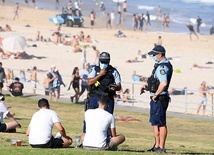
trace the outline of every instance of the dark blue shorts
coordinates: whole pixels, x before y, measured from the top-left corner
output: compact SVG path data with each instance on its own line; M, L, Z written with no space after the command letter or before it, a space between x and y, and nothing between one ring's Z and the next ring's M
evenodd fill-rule
M165 106L163 108L163 102L162 104L160 100L157 100L155 103L152 99L150 102L150 120L149 120L152 126L165 126L166 124L166 111L168 106L167 107ZM166 104L166 103L164 103L164 105ZM167 106L168 104L167 102L167 104Z

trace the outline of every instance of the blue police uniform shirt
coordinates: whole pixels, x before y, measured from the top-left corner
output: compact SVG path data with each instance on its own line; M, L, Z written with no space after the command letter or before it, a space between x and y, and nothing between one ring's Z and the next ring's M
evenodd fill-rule
M121 78L119 72L115 69L113 67L113 73L112 73L114 77L115 82L116 84L121 83ZM94 78L96 75L97 74L95 70L95 67L94 67L90 69L89 73L88 78Z
M165 65L159 65L156 70L154 76L155 77L159 79L160 83L164 81L167 81L167 75L169 74L168 70L169 72L169 68ZM165 63L168 63L169 62L166 58L164 59L157 64ZM165 91L164 91L160 93L161 95L166 94L168 93Z

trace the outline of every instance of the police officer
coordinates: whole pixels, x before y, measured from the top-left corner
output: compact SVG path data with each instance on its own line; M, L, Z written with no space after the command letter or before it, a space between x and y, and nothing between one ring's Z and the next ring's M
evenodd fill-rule
M114 95L116 95L116 91L120 90L121 88L121 78L119 72L115 68L110 65L110 54L107 52L102 52L99 56L99 65L96 65L92 67L89 71L88 79L89 91L89 100L86 107L86 111L88 109L94 109L98 108L99 105L98 104L99 96L104 95L108 95L109 99L108 106L106 110L107 111L112 114L113 114L114 108ZM85 124L84 122L83 133L85 133Z
M115 92L121 89L121 78L119 72L115 68L110 65L110 54L107 52L102 52L99 57L99 66L94 66L94 67L90 69L88 77L88 84L90 87L90 91L89 95L90 97L89 99L90 101L89 109L93 109L98 108L98 96L101 94L108 94L108 95L110 99L107 110L109 113L113 114L114 108L114 95L116 94Z
M150 149L147 151L156 152L166 152L165 147L165 143L167 135L166 116L166 112L170 98L168 93L168 89L172 75L173 69L171 64L167 59L165 56L166 51L164 47L160 45L156 45L148 54L152 56L155 61L154 70L153 68L152 74L149 78L147 82L142 88L147 90L150 91L150 99L151 97L150 106L150 122L153 127L155 142L154 146Z

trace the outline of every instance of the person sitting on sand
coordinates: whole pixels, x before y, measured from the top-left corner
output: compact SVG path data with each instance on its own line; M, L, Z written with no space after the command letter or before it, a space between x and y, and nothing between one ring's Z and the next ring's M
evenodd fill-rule
M115 36L116 37L121 38L125 38L126 36L122 31L118 30L117 29Z
M53 36L52 41L54 44L62 43L61 42L61 34L59 32L55 32L51 35Z
M84 32L82 31L80 31L80 34L78 36L79 41L82 41L83 42L85 38L84 36Z
M6 31L12 31L11 26L10 26L7 24L6 23L5 30Z
M71 46L73 47L73 51L74 53L82 51L81 50L79 47L79 42L78 38L74 35L71 42Z
M37 31L36 38L35 36L35 41L40 41L41 37L40 39L40 31Z
M158 42L153 44L155 45L153 46L162 45L162 37L160 36L158 36Z
M64 36L61 38L61 43L64 45L69 46L67 45L71 45L71 41L66 40Z
M2 27L1 25L0 27L0 32L4 32L5 31Z
M135 58L131 60L130 60L125 61L130 63L133 62L143 62L143 58L146 58L146 54L142 54L141 50L138 50L138 54Z
M135 72L137 71L133 71L132 77L133 81L138 82L145 82L149 79L146 77L141 76L143 75L139 75Z
M1 47L0 50L0 59L4 59L4 55L5 55L4 51Z
M84 42L91 43L92 43L92 41L90 35L86 35L88 36L84 38Z

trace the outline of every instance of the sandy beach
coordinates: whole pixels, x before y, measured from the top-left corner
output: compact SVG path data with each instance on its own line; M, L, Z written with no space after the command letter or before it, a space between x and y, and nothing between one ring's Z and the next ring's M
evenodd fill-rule
M84 28L70 27L61 26L61 33L71 36L78 34L81 30L86 35L90 35L92 39L93 43L84 43L80 42L80 45L95 45L99 51L108 51L111 55L111 64L117 68L121 75L122 81L124 82L123 89L131 86L131 84L126 84L133 82L131 77L133 72L134 71L143 76L148 77L151 73L153 67L154 61L148 58L143 60L143 62L131 63L125 62L130 59L134 59L137 55L137 51L141 50L143 54L149 52L157 41L158 36L162 36L163 44L167 51L166 56L174 59L170 60L174 67L174 71L180 71L180 73L174 72L170 87L177 88L182 88L185 86L192 90L198 90L201 82L206 81L208 85L214 86L214 64L205 64L208 62L214 63L214 36L208 35L200 35L198 40L193 34L191 42L188 32L185 34L171 33L140 32L121 28L127 37L125 38L118 38L113 35L116 33L116 27L110 30L105 27L106 20L98 18L94 30L90 29L89 17L85 16ZM64 78L63 79L67 86L74 67L78 67L82 70L82 64L81 60L82 54L81 52L76 53L72 52L72 48L70 46L60 45L56 45L50 42L28 41L35 38L37 31L40 31L44 38L49 38L56 28L57 26L47 20L49 17L53 17L60 12L59 11L28 8L21 6L21 10L19 15L19 19L13 20L14 13L13 8L15 4L11 3L8 5L0 6L0 26L5 27L5 24L9 24L12 28L12 32L0 32L0 37L5 37L12 34L18 34L24 36L27 40L28 47L24 48L27 54L36 56L34 57L36 58L23 60L17 59L2 59L3 67L8 68L12 68L16 70L16 74L18 74L18 69L22 69L26 70L36 65L38 69L45 70L49 70L51 65L55 64ZM94 62L95 53L91 48L87 48L87 62L91 63ZM42 82L46 74L39 74L39 81L42 89ZM193 97L193 101L197 102L198 97L197 95ZM196 64L200 67L193 67L193 64ZM31 47L34 43L38 47ZM67 91L64 87L62 91ZM30 27L26 27L26 25L30 25ZM30 78L27 74L26 78ZM135 92L139 92L139 90L135 90ZM41 57L39 59L35 57Z

